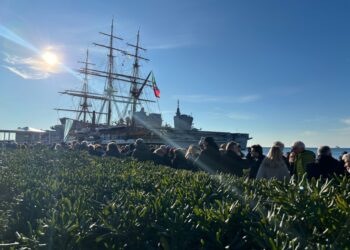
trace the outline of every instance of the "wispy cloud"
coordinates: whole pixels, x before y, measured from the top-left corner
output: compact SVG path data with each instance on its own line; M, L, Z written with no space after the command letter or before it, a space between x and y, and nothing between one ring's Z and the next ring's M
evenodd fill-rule
M210 95L198 94L196 95L175 95L171 98L175 99L179 99L184 102L199 103L204 103L202 102L209 103L250 103L255 102L261 99L262 98L260 95L256 94L239 96L216 96Z
M257 101L262 97L259 95L256 94L252 95L240 96L236 99L238 103L249 103Z
M341 122L345 124L350 126L350 118L344 118L346 119L341 119Z
M24 69L22 68L18 69L14 67L7 66L3 66L12 72L16 74L24 79L31 79L36 80L48 78L49 74L45 72L41 72L33 70Z
M24 79L33 79L35 80L48 78L51 74L59 72L59 68L50 66L46 63L40 58L26 57L22 57L11 55L4 53L5 57L3 61L4 61L3 67L7 69L16 74Z

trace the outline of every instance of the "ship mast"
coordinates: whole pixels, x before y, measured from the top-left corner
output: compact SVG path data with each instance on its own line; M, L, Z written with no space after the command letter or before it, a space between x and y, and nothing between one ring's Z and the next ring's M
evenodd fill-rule
M84 74L83 86L83 90L82 91L85 95L81 98L81 102L80 104L81 108L81 112L78 115L77 119L78 121L83 113L83 121L86 122L86 117L88 113L88 108L92 106L88 104L88 99L87 95L88 91L88 75L86 74ZM86 59L84 63L85 65L85 69L89 68L88 67L88 65L95 65L91 63L89 63L89 53L88 48L86 54ZM78 63L82 63L84 62L80 62Z
M125 118L129 104L132 104L132 111L131 116L133 116L136 111L137 101L148 102L156 102L154 101L140 98L140 90L142 90L144 86L152 87L151 82L148 78L144 79L139 76L139 60L149 61L150 60L139 55L139 50L143 50L146 51L146 49L139 47L139 34L138 32L136 45L127 43L127 45L135 48L135 53L132 54L125 50L114 47L114 39L122 41L123 39L114 35L114 23L112 19L111 29L110 33L98 32L101 34L109 37L109 43L108 45L96 43L92 43L96 46L108 49L108 67L106 71L98 70L90 68L85 68L79 69L79 72L90 75L101 77L106 79L106 84L103 95L99 95L98 98L103 101L99 115L97 121L99 122L101 115L107 114L106 125L111 125L113 115L112 108L113 103L119 119ZM134 57L133 71L132 75L123 74L115 72L115 57L114 52L118 52L125 56ZM129 96L120 95L116 95L117 91L114 87L114 81L117 80L122 83L127 83L131 84ZM121 112L117 103L122 103L127 104L123 112ZM90 93L90 96L97 97L98 94ZM105 106L107 106L107 112L102 112L105 110ZM142 88L138 88L141 84Z
M80 119L83 114L83 122L86 123L87 121L87 116L88 114L92 120L91 114L94 112L89 111L89 107L91 107L91 106L88 101L88 99L94 99L101 100L100 96L96 96L92 95L89 93L88 82L88 74L84 73L83 86L82 90L81 91L71 90L66 90L63 92L59 92L59 93L76 97L80 97L81 98L79 106L80 106L80 109L73 109L55 108L55 110L60 111L72 112L77 113L77 120L81 120ZM87 50L86 54L86 58L84 62L80 61L77 63L81 63L84 64L84 69L88 69L89 64L94 66L95 64L89 62L89 51ZM96 113L100 114L99 112L95 112Z
M134 60L133 67L132 81L130 91L131 89L130 93L132 97L131 116L132 126L136 125L135 124L134 115L136 111L137 103L138 100L141 93L138 92L142 91L142 87L138 90L137 83L137 79L139 79L139 67L140 67L139 63L139 59L142 59L148 61L150 60L139 56L139 50L147 51L146 50L146 49L139 46L140 35L140 31L138 30L137 36L136 45L128 43L127 44L127 45L135 48Z

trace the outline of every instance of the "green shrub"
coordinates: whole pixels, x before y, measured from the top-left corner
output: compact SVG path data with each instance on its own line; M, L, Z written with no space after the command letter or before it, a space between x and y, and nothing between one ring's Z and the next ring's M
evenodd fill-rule
M285 249L346 249L350 244L349 222L350 214L350 195L349 180L345 178L324 182L320 181L283 183L272 180L256 181L225 175L211 175L155 166L151 163L140 163L127 159L95 158L79 152L54 152L47 150L24 150L6 152L1 155L0 180L0 244L12 244L13 248L24 247L50 249L121 249Z

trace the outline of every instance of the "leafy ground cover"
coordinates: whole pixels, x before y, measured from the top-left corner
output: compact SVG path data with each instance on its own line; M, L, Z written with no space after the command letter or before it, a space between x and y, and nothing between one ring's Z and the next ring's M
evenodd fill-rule
M8 151L0 155L0 246L14 249L25 247L36 249L122 249L298 249L346 249L350 244L350 183L346 178L323 182L319 181L305 181L285 183L274 181L256 181L225 175L209 175L205 173L195 173L158 166L148 163L135 162L129 159L93 158L82 152L55 152L47 150L23 150L21 151Z

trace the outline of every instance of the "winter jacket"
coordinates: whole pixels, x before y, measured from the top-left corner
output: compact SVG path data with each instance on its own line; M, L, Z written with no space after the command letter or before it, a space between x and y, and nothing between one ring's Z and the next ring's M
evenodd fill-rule
M266 156L262 155L258 158L250 158L249 163L250 170L249 175L249 177L253 179L257 177L256 176L258 172L260 166L265 157Z
M106 151L105 156L112 157L121 158L124 156L118 151Z
M191 168L191 166L187 160L184 156L180 156L182 157L175 157L172 161L172 167L176 169L185 169L190 170Z
M308 164L316 162L315 161L315 155L312 151L306 150L305 150L302 152L297 154L295 158L294 167L295 173L298 177L302 177L306 172L306 168Z
M135 160L140 161L149 161L153 160L152 154L151 152L146 145L142 144L139 144L138 146L137 144L132 154L132 156Z
M340 162L332 157L333 156L319 156L316 161L315 163L311 163L307 165L307 176L309 179L314 178L318 179L318 178L322 176L324 178L330 178L335 174L337 175L344 174L344 167L342 167Z
M234 152L230 150L225 152L222 158L222 172L227 173L229 173L238 176L243 176L243 169L249 168L248 167L248 161L244 159L243 159Z
M208 148L203 150L198 157L195 162L195 166L199 169L210 173L214 173L221 170L221 157L220 153L218 149L212 148Z
M283 160L277 164L272 165L271 167L271 159L267 158L265 158L260 166L257 174L256 179L263 179L261 178L269 179L276 178L277 180L281 180L285 179L289 180L290 178L290 174L288 169L287 166Z

